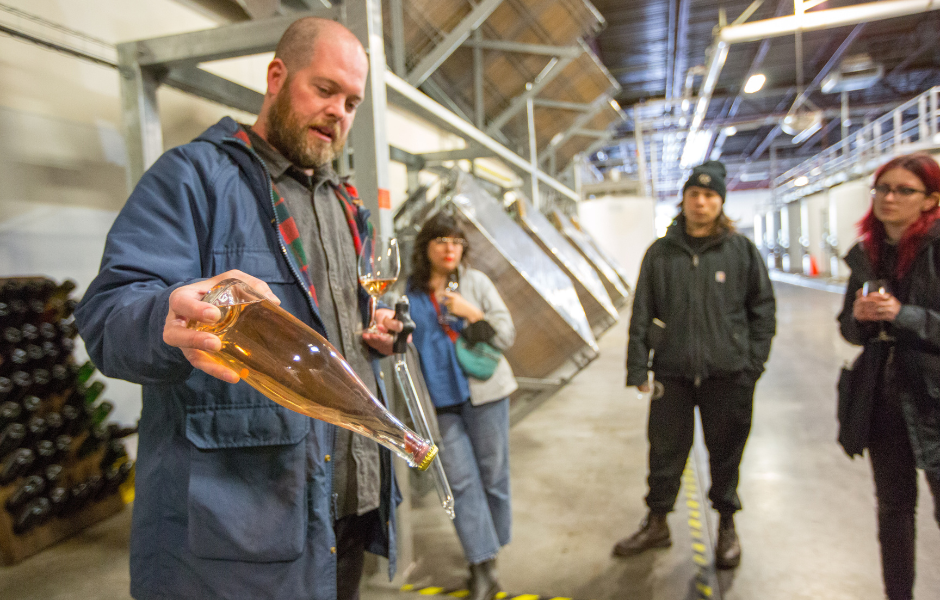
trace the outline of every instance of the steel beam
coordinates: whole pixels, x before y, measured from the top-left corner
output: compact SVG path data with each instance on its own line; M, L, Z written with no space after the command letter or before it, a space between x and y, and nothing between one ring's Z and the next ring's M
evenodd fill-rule
M535 97L542 89L564 70L567 65L574 59L565 57L553 61L540 73L535 82L528 84L526 91L513 99L508 107L500 114L492 120L487 129L487 133L492 135L499 130L512 118L525 108L528 100Z
M473 126L470 122L460 118L391 72L386 72L386 79L389 97L395 105L409 110L438 126L490 150L511 168L520 174L531 175L533 168L530 162L510 150L482 131ZM572 190L537 168L534 175L541 181L571 200L577 201L581 198Z
M551 150L560 146L574 136L610 102L610 98L603 94L590 103L590 109L575 119L569 128L559 136L554 137L546 148L539 154L539 162L540 164L546 160L549 155Z
M389 148L390 161L396 162L407 165L408 169L420 170L424 168L427 162L424 157L420 155L416 155L391 145Z
M552 56L577 58L584 50L579 46L556 46L540 44L534 44L501 40L479 39L468 39L463 42L464 46L489 50L493 50L505 52L514 52Z
M264 98L264 94L236 83L229 80L196 67L178 67L170 70L164 79L163 83L180 90L235 109L257 115L260 111Z
M483 50L477 46L472 50L473 60L474 114L474 123L478 129L482 129L485 124L484 63ZM479 29L473 31L474 39L482 39L482 34Z
M492 157L497 155L491 150L481 146L476 145L463 149L425 153L417 154L428 163L438 163L447 161L468 160L473 160L479 158Z
M132 189L143 174L159 157L163 151L163 142L156 94L160 81L153 71L142 67L136 62L137 54L137 44L132 42L117 46L118 63L121 80L121 95L124 137L127 146L128 162L126 173L128 189Z
M404 34L404 17L403 0L390 0L389 7L391 31L392 35L391 43L392 59L392 69L398 75L403 77L407 75L406 66L406 54Z
M391 237L394 233L393 216L390 203L389 146L386 126L388 109L385 81L387 71L384 47L381 0L360 0L346 3L346 25L362 42L367 52L369 64L369 70L363 102L357 107L355 123L350 136L354 153L354 180L364 205L372 212L373 220L380 234Z
M568 102L545 99L536 98L532 100L535 107L541 108L545 108L565 110L580 112L587 112L592 109L592 105L589 103L584 103Z
M538 160L537 139L534 115L534 106L531 96L526 102L527 129L528 135L528 147L529 161L531 165L531 172L533 175L538 172L539 167ZM539 186L537 177L533 176L529 178L530 190L530 199L533 205L537 210L541 208L541 203Z
M146 67L159 67L172 68L178 66L191 66L204 62L251 55L273 51L281 36L288 26L303 15L295 15L223 26L211 29L137 41L137 64ZM323 9L308 14L329 18L335 18L336 9Z
M413 87L418 87L462 44L467 40L473 30L477 29L495 10L501 4L502 0L483 0L473 8L471 12L428 54L418 64L408 75L406 79Z

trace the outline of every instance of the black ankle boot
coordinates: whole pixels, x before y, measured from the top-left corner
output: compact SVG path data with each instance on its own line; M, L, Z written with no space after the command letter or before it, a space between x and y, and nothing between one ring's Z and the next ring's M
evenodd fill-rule
M655 548L665 548L671 546L671 539L666 514L662 514L650 512L642 524L639 530L629 537L619 541L613 549L613 556L631 556Z
M491 559L480 563L470 565L470 571L469 594L466 600L493 600L499 591L499 585L495 573L495 559Z
M718 535L718 539L715 551L715 566L719 569L729 569L737 567L740 563L741 557L741 546L736 532L733 515L722 515L720 519Z

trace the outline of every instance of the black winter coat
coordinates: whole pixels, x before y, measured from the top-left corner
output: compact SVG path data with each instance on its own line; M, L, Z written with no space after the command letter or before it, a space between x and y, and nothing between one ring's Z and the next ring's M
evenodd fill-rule
M627 353L627 385L639 385L647 379L648 334L652 320L656 317L666 324L663 337L655 351L653 369L657 376L695 381L720 377L741 377L751 384L760 376L770 352L771 340L775 333L775 299L766 268L754 244L742 234L725 231L695 253L686 241L684 216L679 215L669 228L666 235L652 244L644 256L634 296Z
M921 246L909 271L901 281L899 286L905 291L899 299L903 305L894 321L886 324L886 333L896 340L892 365L896 373L889 394L900 399L917 467L940 473L940 221L933 227ZM845 259L851 273L839 321L843 337L851 343L865 346L865 352L870 352L870 346L879 332L879 325L874 323L860 323L854 319L852 310L856 293L866 281L875 278L874 270L862 245L858 243L850 249Z

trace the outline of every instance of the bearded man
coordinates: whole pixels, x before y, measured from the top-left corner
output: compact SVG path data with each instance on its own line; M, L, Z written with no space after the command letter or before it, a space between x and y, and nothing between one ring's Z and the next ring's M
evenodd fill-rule
M305 17L288 27L267 70L267 90L257 122L249 128L226 117L189 144L167 151L140 180L109 232L99 274L90 285L75 316L93 363L106 375L143 385L131 546L131 594L138 599L208 600L213 599L341 600L357 598L365 550L389 557L390 577L395 570L394 507L398 495L388 451L364 437L293 412L270 401L204 353L222 347L218 336L185 328L188 321L215 322L220 312L200 299L222 279L239 277L331 341L375 395L383 397L376 359L391 352L392 332L402 330L389 309L375 311L381 333L363 333L368 297L357 281L357 247L370 230L367 214L351 186L337 176L330 164L343 146L364 93L369 65L363 46L347 28L328 20Z

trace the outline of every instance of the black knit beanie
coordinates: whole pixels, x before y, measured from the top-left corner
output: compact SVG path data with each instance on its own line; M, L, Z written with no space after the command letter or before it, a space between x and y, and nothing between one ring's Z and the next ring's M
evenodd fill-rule
M692 172L689 178L684 185L682 190L683 194L687 188L694 186L705 188L712 190L719 194L724 202L726 195L726 170L725 166L721 161L706 161L701 165L694 167Z

